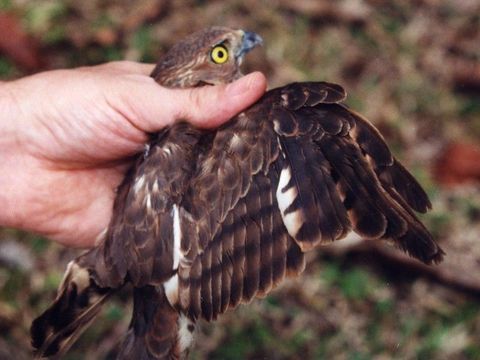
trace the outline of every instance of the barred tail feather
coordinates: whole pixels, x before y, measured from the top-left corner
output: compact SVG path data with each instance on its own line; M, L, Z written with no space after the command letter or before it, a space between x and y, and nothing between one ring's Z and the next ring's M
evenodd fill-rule
M103 288L98 286L91 277L87 268L81 266L76 260L69 263L69 264L58 293L57 297L53 303L43 314L33 321L31 328L32 345L35 350L35 354L37 358L54 356L59 357L66 353L71 346L94 319L101 309L102 305L109 297L113 290L109 288Z
M134 289L134 306L132 320L126 337L120 349L117 359L122 360L132 359L141 360L172 360L181 358L182 354L187 351L193 339L194 323L187 318L172 307L169 302L162 287L145 286L145 287Z

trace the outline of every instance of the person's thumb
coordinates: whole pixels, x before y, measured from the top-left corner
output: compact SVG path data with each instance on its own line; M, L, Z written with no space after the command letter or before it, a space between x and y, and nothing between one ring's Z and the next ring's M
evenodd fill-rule
M199 127L216 127L228 120L252 104L262 96L266 88L266 81L264 75L259 72L254 72L230 84L211 87L204 87L195 89L191 89L186 92L182 93L183 100L187 106L179 108L180 112L176 114L175 118L185 119Z
M198 127L205 128L217 127L251 105L263 95L266 89L266 78L261 72L254 72L241 78L230 84L213 86L206 86L190 89L169 89L153 83L147 92L131 91L130 107L134 107L135 118L130 120L140 129L146 132L154 132L177 121L184 120L189 122Z

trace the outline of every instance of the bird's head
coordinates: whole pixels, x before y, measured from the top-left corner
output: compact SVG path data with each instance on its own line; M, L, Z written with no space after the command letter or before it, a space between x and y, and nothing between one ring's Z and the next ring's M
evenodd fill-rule
M258 45L262 43L262 38L256 33L224 27L211 27L192 34L172 47L159 61L151 75L159 84L169 87L182 88L229 83L241 76L240 66L245 54Z

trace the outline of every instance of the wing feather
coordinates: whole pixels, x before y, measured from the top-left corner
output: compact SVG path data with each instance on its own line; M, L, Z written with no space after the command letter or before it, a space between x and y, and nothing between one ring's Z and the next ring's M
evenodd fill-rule
M270 196L272 200L272 261L271 265L272 271L272 287L275 287L286 276L287 262L286 256L288 248L288 243L291 241L285 228L280 212L276 211L278 208L278 204L276 198L276 187L272 186L270 189ZM272 169L267 175L270 180L270 184L278 184L278 180L280 175L280 166L277 162L272 165ZM266 266L266 264L262 262L262 266Z
M233 269L231 285L230 306L235 307L240 303L243 293L245 264L246 258L246 227L241 221L247 214L246 205L243 198L237 205L233 211L232 216L232 225L234 240L233 265Z
M242 300L246 302L250 301L257 292L259 287L260 265L260 247L261 233L263 230L260 217L261 205L261 197L259 188L257 182L257 177L255 177L245 198L246 208L246 213L244 217L241 221L245 224L246 228L245 251L245 260L243 292Z
M212 306L212 314L219 314L221 310L222 292L222 271L223 249L223 241L214 239L213 243L211 257L211 268Z
M212 240L211 246L207 246L202 255L200 259L201 267L201 283L200 290L201 312L204 318L208 320L212 320L213 316L212 299L212 274L211 270L212 264L212 248L216 242Z
M229 306L231 297L232 279L234 272L234 264L233 260L234 254L234 243L233 220L233 211L227 215L226 219L222 226L224 235L222 243L222 253L221 268L222 272L221 279L221 304L219 313L225 312Z
M272 267L273 245L273 218L272 213L277 210L273 206L273 198L271 188L273 187L269 177L265 176L257 177L257 183L260 190L259 194L260 198L260 215L261 227L259 275L259 283L258 296L268 293L272 287Z
M295 276L303 271L305 264L304 252L322 243L340 239L352 230L367 238L392 238L397 245L409 254L426 262L439 261L443 253L426 229L415 216L414 210L424 211L429 205L428 199L418 183L393 157L379 132L364 118L338 103L345 98L345 92L337 85L325 83L298 83L270 91L263 100L222 127L214 136L210 154L207 150L200 158L198 175L193 176L185 202L197 216L198 242L194 261L181 270L185 286L189 290L190 298L183 305L188 313L211 320L228 309L249 301L255 296L264 296L286 276Z
M334 169L330 164L319 147L308 142L307 146L303 146L302 149L307 159L308 171L310 175L312 190L319 208L318 219L319 226L322 236L322 241L333 241L344 237L351 229L351 224L342 200L343 193L339 190L338 179L332 175Z
M390 166L377 167L376 172L384 188L390 193L394 192L400 196L405 201L404 208L408 210L410 207L417 212L424 213L430 209L431 209L431 204L426 193L411 174L394 158L394 163Z

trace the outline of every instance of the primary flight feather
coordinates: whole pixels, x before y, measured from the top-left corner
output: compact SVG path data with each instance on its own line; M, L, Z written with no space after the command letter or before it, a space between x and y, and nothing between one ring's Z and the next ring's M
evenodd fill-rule
M32 343L37 356L59 356L66 352L82 331L95 317L108 297L127 283L133 284L134 307L131 324L118 354L118 359L176 359L186 354L191 344L196 321L200 319L213 320L228 309L267 294L285 277L301 274L305 265L304 252L346 236L351 230L368 239L389 239L410 255L426 263L440 262L444 253L414 213L427 211L431 206L427 196L415 179L392 155L378 130L367 120L341 103L347 96L342 86L324 82L305 82L290 84L267 92L258 102L216 130L200 130L182 121L154 135L144 154L140 154L118 189L112 219L102 243L70 263L55 301L32 325ZM175 45L160 61L151 75L161 86L183 88L227 83L241 77L240 65L244 55L262 41L256 33L214 26L196 33Z

